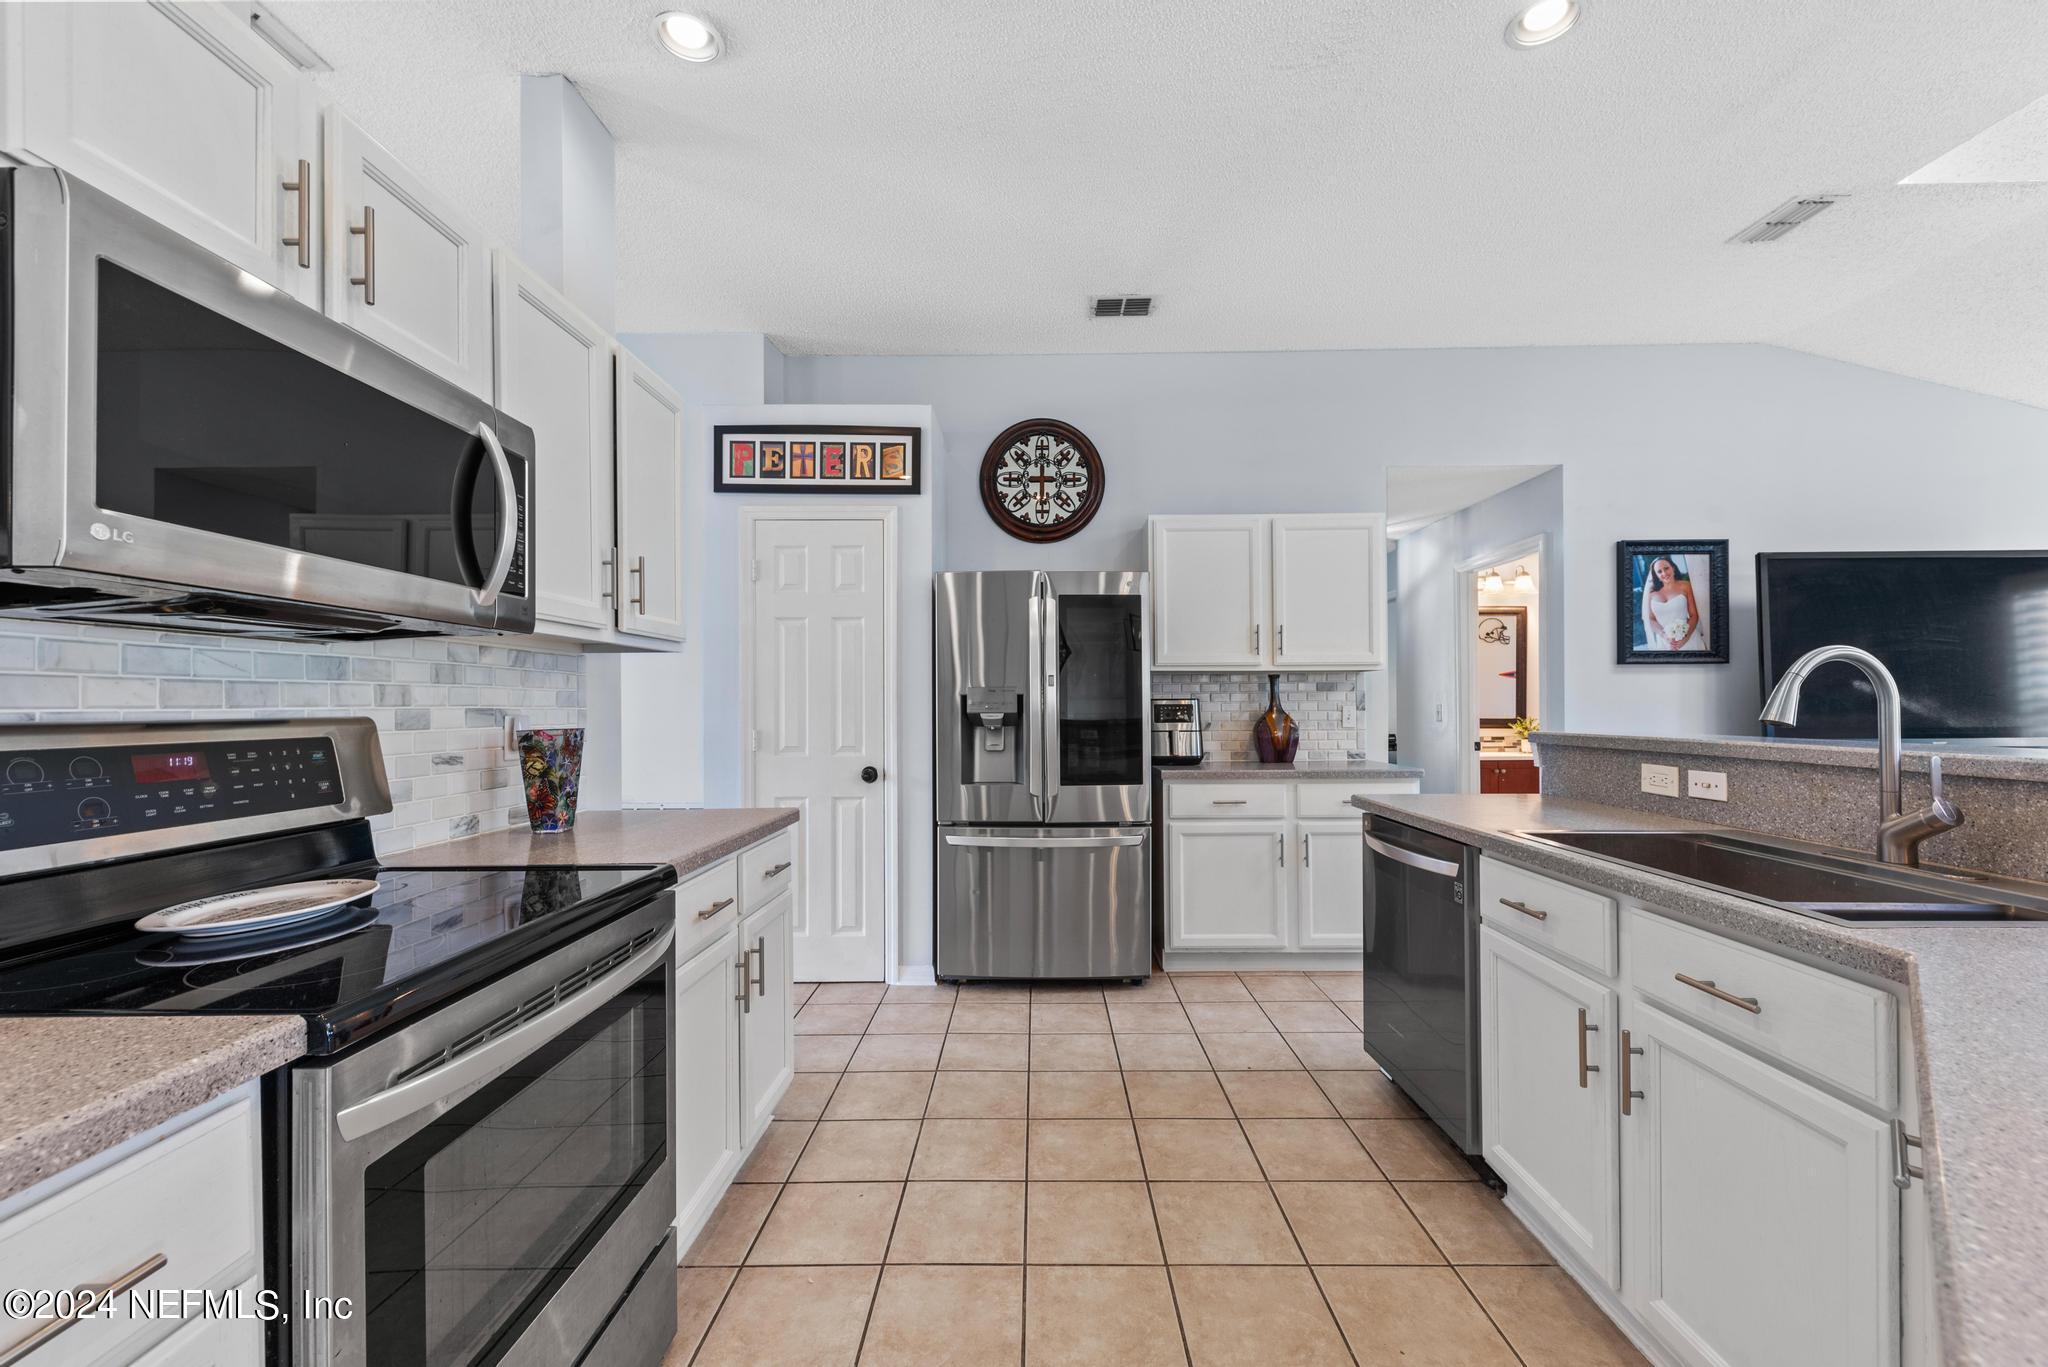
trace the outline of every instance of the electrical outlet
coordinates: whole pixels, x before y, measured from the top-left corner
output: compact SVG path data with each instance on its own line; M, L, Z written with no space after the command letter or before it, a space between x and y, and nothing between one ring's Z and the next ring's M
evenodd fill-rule
M1693 798L1724 802L1728 801L1727 781L1725 772L1688 770L1688 795Z
M1349 730L1357 730L1360 724L1360 718L1359 709L1355 703L1348 703L1343 706L1342 715L1342 728Z
M1679 769L1675 766L1641 764L1640 769L1640 787L1643 792L1658 795L1676 797L1679 792Z

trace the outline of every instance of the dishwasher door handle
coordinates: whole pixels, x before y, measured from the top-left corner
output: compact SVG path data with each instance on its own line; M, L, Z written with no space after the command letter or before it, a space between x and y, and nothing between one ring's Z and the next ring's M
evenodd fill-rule
M1462 873L1462 868L1458 863L1425 855L1380 841L1370 834L1366 834L1363 839L1368 848L1376 854L1408 867L1450 878L1458 878Z

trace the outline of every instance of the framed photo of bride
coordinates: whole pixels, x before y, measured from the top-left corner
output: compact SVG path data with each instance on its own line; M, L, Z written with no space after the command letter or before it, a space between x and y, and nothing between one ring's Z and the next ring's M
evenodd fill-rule
M1617 661L1622 664L1725 664L1729 658L1728 615L1729 542L1718 541L1623 541L1617 543L1618 632Z

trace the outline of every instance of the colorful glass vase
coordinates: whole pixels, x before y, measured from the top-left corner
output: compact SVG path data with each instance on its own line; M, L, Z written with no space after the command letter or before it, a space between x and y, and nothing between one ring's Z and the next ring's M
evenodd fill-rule
M535 832L560 832L572 829L575 821L583 735L583 728L520 731L518 738L522 776L531 829Z
M1262 763L1291 763L1297 751L1300 739L1298 727L1279 701L1277 687L1279 674L1269 674L1269 707L1253 726L1253 743Z

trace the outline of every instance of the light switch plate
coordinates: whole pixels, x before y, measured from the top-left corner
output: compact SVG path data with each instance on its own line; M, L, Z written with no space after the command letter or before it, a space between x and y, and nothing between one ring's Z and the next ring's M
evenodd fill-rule
M1679 796L1679 769L1675 766L1641 764L1640 791L1656 795L1675 797Z
M1688 795L1693 798L1724 802L1728 800L1726 773L1714 771L1687 770Z

